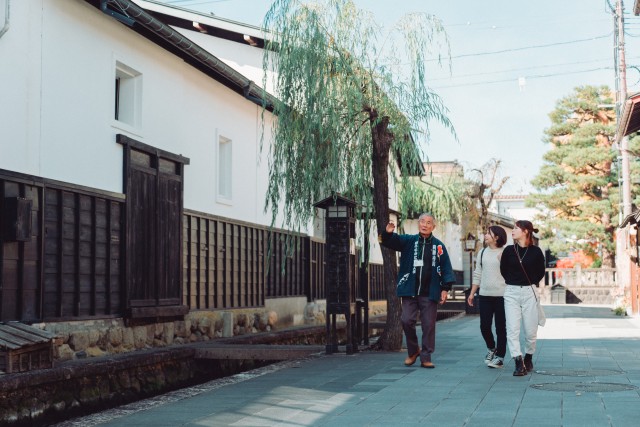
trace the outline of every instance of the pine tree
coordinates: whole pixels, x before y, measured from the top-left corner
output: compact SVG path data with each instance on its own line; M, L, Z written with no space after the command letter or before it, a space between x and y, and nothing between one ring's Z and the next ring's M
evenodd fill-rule
M529 205L537 205L548 213L540 218L542 225L542 236L546 244L553 252L558 253L582 250L586 253L600 256L603 266L613 267L614 263L614 233L617 223L618 206L617 183L614 162L617 154L612 147L615 131L615 112L610 106L614 103L612 91L607 87L584 86L576 88L573 93L559 100L554 111L550 113L551 125L545 132L545 142L551 144L551 149L545 153L543 167L531 183L542 193L533 195L528 198Z

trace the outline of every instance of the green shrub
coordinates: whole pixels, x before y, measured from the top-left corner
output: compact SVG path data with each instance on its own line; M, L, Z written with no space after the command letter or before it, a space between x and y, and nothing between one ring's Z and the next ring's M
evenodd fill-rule
M626 308L624 307L617 307L612 311L618 316L626 316Z

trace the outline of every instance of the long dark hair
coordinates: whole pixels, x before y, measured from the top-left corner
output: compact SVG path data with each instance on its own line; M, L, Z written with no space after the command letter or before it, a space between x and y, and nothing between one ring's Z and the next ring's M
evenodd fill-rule
M494 225L489 227L489 232L493 234L495 236L496 242L496 246L500 248L501 247L502 247L506 244L507 240L507 236L506 232L503 228L499 226Z
M533 225L530 221L526 220L519 220L514 224L520 229L525 232L526 236L525 245L529 246L533 244L533 233L537 233L539 230L533 227Z

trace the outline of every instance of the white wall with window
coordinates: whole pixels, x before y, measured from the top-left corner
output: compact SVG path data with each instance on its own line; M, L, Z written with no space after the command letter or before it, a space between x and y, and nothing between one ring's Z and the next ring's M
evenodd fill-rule
M133 68L120 61L116 60L114 66L115 70L114 89L114 127L121 128L132 133L136 133L141 127L142 120L141 113L142 89L142 74Z
M123 191L123 147L115 142L115 134L121 133L152 146L190 158L191 162L185 169L184 208L265 225L271 224L270 214L264 212L265 193L268 183L268 160L271 113L266 113L265 138L262 142L262 112L260 107L85 2L36 2L12 2L11 29L0 38L0 56L12 67L0 67L0 93L4 94L0 108L0 123L3 133L0 143L0 168L119 193ZM222 146L212 149L212 138L220 132ZM222 155L219 165L217 156Z
M217 201L221 203L232 204L233 196L233 147L231 139L230 139L218 134L217 147L217 168L218 172L217 177Z

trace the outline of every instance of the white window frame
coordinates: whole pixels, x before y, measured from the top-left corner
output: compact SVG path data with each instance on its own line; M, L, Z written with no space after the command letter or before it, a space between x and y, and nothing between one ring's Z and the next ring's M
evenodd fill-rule
M115 58L114 63L113 94L113 108L111 111L114 127L130 132L137 133L141 130L142 124L142 89L143 77L142 73L127 65L121 61Z
M233 140L218 133L216 140L217 174L217 202L230 205L233 203Z

